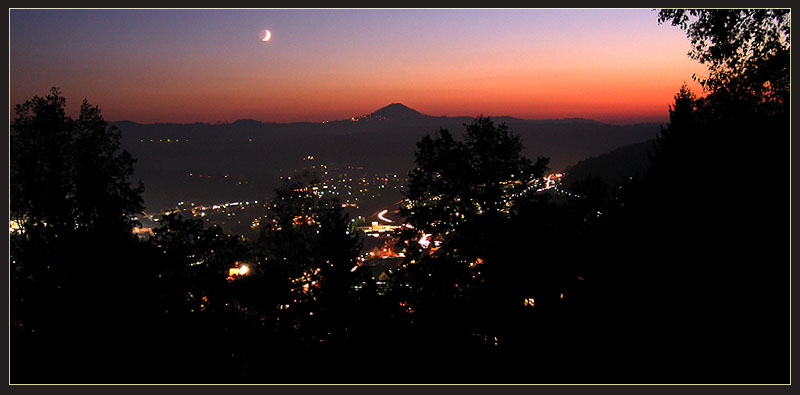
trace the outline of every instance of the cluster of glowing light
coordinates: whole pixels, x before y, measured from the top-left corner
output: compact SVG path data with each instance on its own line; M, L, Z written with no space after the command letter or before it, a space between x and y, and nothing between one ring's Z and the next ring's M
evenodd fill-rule
M293 218L293 222L297 225L311 225L315 224L315 222L312 216L296 216Z
M233 280L243 276L246 276L249 272L249 267L246 265L239 265L238 261L236 263L237 266L230 268L229 267L229 272L228 281Z
M21 228L18 222L13 220L10 220L9 223L9 230L10 234L12 234L21 230Z
M140 227L135 227L132 229L132 233L136 234L138 236L142 237L146 235L153 235L152 228Z
M403 302L399 302L399 306L404 308L404 310L405 312L410 314L415 312L415 308L407 302L405 301L401 301Z
M475 258L477 259L473 262L470 262L469 265L470 269L471 268L484 263L484 260L481 258Z
M534 185L545 184L539 188L535 191L539 192L550 189L558 189L558 186L561 182L564 175L563 173L552 173L540 179L533 180Z
M431 234L424 234L420 239L418 242L423 249L425 249L429 248L431 243L430 240Z
M535 305L534 302L534 298L527 298L523 300L524 304L524 306L528 307L532 307Z
M318 279L321 268L316 268L310 271L305 271L298 277L291 279L292 284L300 284L296 287L292 289L296 292L309 293L311 287L320 288L320 282L314 278Z
M368 234L367 235L379 238L380 234L394 231L396 229L400 228L400 226L392 225L381 225L378 221L373 221L370 226L360 226L355 228Z

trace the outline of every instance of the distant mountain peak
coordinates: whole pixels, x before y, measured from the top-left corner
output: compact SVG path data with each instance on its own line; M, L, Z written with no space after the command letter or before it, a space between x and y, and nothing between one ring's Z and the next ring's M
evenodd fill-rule
M400 103L392 103L372 113L371 115L387 119L403 119L413 117L417 117L422 115L421 113L404 105Z

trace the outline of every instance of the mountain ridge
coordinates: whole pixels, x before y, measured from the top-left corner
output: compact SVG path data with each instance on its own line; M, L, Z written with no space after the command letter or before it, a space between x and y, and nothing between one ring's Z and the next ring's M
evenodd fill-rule
M322 122L308 121L281 122L256 120L251 118L242 118L231 121L203 122L141 122L127 119L108 121L109 124L160 125L207 125L211 126L241 124L246 123L264 125L278 125L311 124L343 122L350 122L361 117L382 117L386 120L398 120L398 118L416 118L439 119L445 118L474 119L478 116L462 115L446 115L436 116L424 113L398 102L393 102L370 113L362 115ZM586 122L620 126L627 126L659 123L657 122L640 122L624 124L610 123L587 118L576 117L562 118L550 118L538 119L520 118L508 115L482 115L486 118L508 122L520 121L533 122Z
M109 122L121 130L123 148L137 158L134 178L140 178L145 184L144 198L148 207L169 207L180 201L223 201L233 196L259 196L276 188L279 174L309 165L303 159L313 155L316 163L360 166L374 173L406 174L413 166L417 141L426 135L434 134L440 129L449 129L457 139L464 134L464 124L469 124L475 117L436 117L425 115L398 103L376 110L367 117L328 122L268 123L252 120L243 120L230 123L140 124L131 121ZM508 117L490 117L499 123L504 122L514 134L522 139L524 156L534 159L540 156L550 157L550 169L557 172L583 159L608 152L618 147L651 139L660 132L660 124L616 125L581 119L551 120L527 120ZM190 174L211 176L210 181L198 184L197 177ZM223 184L234 177L242 183ZM221 179L220 184L210 184L217 179Z

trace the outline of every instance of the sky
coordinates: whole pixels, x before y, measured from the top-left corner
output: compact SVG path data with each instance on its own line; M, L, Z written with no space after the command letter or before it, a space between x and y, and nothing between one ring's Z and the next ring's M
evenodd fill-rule
M587 118L610 123L667 122L669 105L683 83L700 93L691 75L705 75L705 67L687 57L691 45L680 28L657 23L657 12L650 9L534 9L392 10L382 9L120 10L35 10L11 9L10 13L9 58L10 115L13 119L13 106L35 96L45 96L54 85L66 96L68 113L74 114L84 98L99 108L107 121L166 122L230 122L245 118L268 122L287 122L337 120L369 113L391 103L402 103L423 113L436 116L511 116L528 119ZM267 28L273 37L265 43L258 36Z

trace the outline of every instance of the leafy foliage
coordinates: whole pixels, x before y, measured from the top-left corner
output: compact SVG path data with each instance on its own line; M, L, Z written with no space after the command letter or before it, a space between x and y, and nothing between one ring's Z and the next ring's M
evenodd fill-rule
M751 103L760 112L772 113L788 109L790 86L789 66L790 48L790 9L664 9L659 12L659 23L668 22L686 31L692 45L689 56L708 66L710 76L698 79L708 91L728 100ZM735 109L730 109L729 115L734 114Z
M408 189L405 193L410 203L399 212L407 218L407 222L420 232L433 234L433 238L440 238L479 223L509 217L515 201L525 194L532 180L543 175L548 162L547 158L540 158L534 163L521 155L522 145L519 137L512 134L505 124L496 124L489 118L478 117L472 124L465 125L466 131L463 142L455 140L447 129L441 129L436 137L425 136L417 143L416 168L409 173Z
M248 246L238 237L225 234L219 226L205 228L202 219L184 219L178 214L162 215L161 225L153 230L153 236L147 240L160 254L156 259L162 263L159 272L166 303L173 304L165 308L178 314L181 310L188 311L220 308L224 303L229 302L229 291L227 285L228 270L249 258L250 254Z
M15 107L15 118L11 125L11 219L18 222L25 238L64 236L75 231L129 233L134 223L130 217L143 210L142 185L134 186L130 183L134 160L126 151L120 151L120 131L114 127L107 128L98 108L90 105L84 100L81 106L79 118L74 120L64 114L66 101L54 87L47 96L34 98Z
M361 245L358 236L338 200L321 196L315 189L316 182L309 174L291 182L287 182L277 190L273 203L257 244L261 254L269 265L292 278L302 277L303 273L316 273L321 283L343 281L346 273L353 267Z
M52 374L45 380L58 380L77 372L61 356L81 354L84 361L92 361L98 371L113 374L109 368L96 364L114 352L131 353L144 337L105 348L77 349L77 345L89 342L107 342L142 329L142 323L152 317L154 297L150 292L153 272L146 262L135 266L140 247L131 231L136 222L135 217L142 209L142 185L134 186L131 182L134 159L120 147L120 131L113 127L108 128L98 108L83 101L78 119L71 119L65 112L66 99L54 87L48 95L31 99L14 107L14 120L10 126L10 219L20 227L10 235L10 290L11 318L17 329L12 333L17 349L13 355L16 364L26 375L39 370L24 369L35 363ZM44 352L53 357L45 361L32 359ZM128 315L137 315L142 319L134 323L128 322Z

